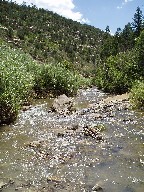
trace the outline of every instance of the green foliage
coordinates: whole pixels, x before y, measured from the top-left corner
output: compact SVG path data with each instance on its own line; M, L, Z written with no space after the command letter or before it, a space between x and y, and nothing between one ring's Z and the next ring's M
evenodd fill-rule
M137 57L138 61L137 59L139 70L139 74L144 77L144 30L143 30L140 35L140 36L137 40L136 45Z
M93 81L98 87L108 92L115 93L122 93L126 92L130 90L135 80L138 80L144 77L144 35L143 24L144 22L142 12L139 7L138 7L134 16L134 21L132 24L128 23L122 31L119 27L117 30L114 36L110 36L109 32L110 32L109 28L107 28L107 33L105 34L103 39L104 41L102 45L100 56L101 56L102 64L99 64L97 69L96 70L96 76Z
M104 36L104 41L102 45L100 56L103 61L105 61L111 54L112 56L114 51L115 52L113 44L113 37L110 36L110 34L106 34L106 36Z
M141 32L143 28L144 30L143 21L144 23L143 16L142 12L140 8L140 7L137 7L136 12L134 15L133 22L134 23L132 23L135 35L135 37L139 37L139 36Z
M28 72L27 67L27 62L32 62L30 58L27 55L21 54L21 52L17 50L11 49L2 43L0 46L0 124L3 123L9 123L15 119L16 117L21 104L25 101L26 101L28 97L33 86L33 79L32 75Z
M117 30L114 36L111 36L108 29L107 28L108 32L105 33L103 38L103 42L101 48L100 56L102 61L106 61L106 59L110 56L116 56L118 53L133 49L133 48L135 44L135 40L134 31L130 23L128 23L124 28L122 31L121 28L117 28Z
M72 95L76 93L79 87L88 84L87 80L79 75L75 71L71 71L70 69L69 63L65 62L64 64L59 64L55 65L51 64L40 64L33 60L30 55L24 53L20 50L11 48L1 40L0 41L0 99L0 124L13 122L16 118L19 110L22 104L28 102L34 91L41 96L50 92L58 94L62 94L64 93L68 95Z
M110 56L106 61L105 65L103 66L100 65L98 69L97 68L96 77L94 78L94 82L99 88L103 88L105 91L113 93L123 93L129 90L129 88L131 88L133 81L138 78L138 67L136 61L136 55L134 50L132 51L128 51L124 53L119 53L118 55L114 56Z
M120 49L122 51L130 50L134 47L135 43L134 31L133 31L131 23L129 23L126 25L125 26L121 34L120 33L121 38Z
M27 6L24 2L22 5L18 5L14 2L0 1L0 24L6 28L6 33L0 35L4 37L6 41L11 41L12 46L17 46L23 49L27 53L31 54L32 57L42 62L48 62L53 59L59 62L62 62L66 60L74 64L72 65L77 66L77 63L94 63L97 59L97 54L99 54L102 40L103 36L102 35L104 32L99 29L93 27L88 25L83 25L77 22L65 18L47 10L39 9L34 6Z
M131 93L130 100L133 105L134 109L135 108L144 110L144 81L136 81L136 82L133 86L131 90Z
M57 94L61 94L64 93L67 95L72 95L77 93L78 88L86 84L86 80L75 72L73 72L63 66L62 64L54 65L48 64L50 65L39 65L38 69L35 75L35 83L34 87L35 91L39 94L44 94L48 92L52 92Z
M113 37L112 35L111 37L110 32L109 26L107 26L106 31L106 33L102 36L104 36L100 54L101 56L101 60L104 61L110 56L112 55L114 56L121 52L125 52L125 51L133 49L133 48L136 44L136 38L138 38L143 30L144 30L144 19L141 9L140 11L140 7L137 7L136 13L134 15L133 22L126 25L122 31L121 28L117 28L117 30Z

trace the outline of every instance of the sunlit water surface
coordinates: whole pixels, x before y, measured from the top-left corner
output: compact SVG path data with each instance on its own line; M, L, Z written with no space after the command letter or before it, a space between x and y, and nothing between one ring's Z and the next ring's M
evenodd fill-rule
M92 191L92 189L96 184L102 187L103 191L108 192L144 192L144 118L144 114L141 112L135 112L131 110L116 110L113 116L97 120L91 117L90 113L86 113L82 115L79 113L67 116L59 115L48 112L51 105L52 100L43 100L38 102L28 110L19 114L19 118L15 124L8 126L4 126L0 128L0 182L8 182L10 179L15 182L15 188L13 184L11 184L1 190L5 192L22 191L28 191L33 186L31 192L40 190L48 182L51 177L54 182L57 182L63 183L63 187L57 186L53 186L53 191L77 191ZM106 129L103 134L105 138L103 142L98 142L94 139L90 137L86 137L82 134L75 132L66 131L62 136L59 133L64 129L74 124L82 125L87 124L96 124L98 123L105 125ZM91 88L86 90L81 90L75 99L76 105L80 111L84 109L91 103L95 103L107 96L95 88ZM42 147L38 148L28 146L29 143L34 141L43 141ZM30 186L23 184L27 182L31 183Z

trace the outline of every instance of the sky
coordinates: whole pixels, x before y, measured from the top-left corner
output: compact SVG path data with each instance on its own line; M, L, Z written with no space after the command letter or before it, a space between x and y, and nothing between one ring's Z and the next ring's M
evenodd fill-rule
M110 30L113 35L116 31L118 27L119 28L123 29L126 24L133 21L132 17L133 18L137 8L139 6L142 11L144 16L144 0L14 0L16 2L21 5L23 1L28 5L34 4L35 5L39 8L43 8L54 12L65 17L83 23L87 23L85 24L91 25L102 30L105 30L106 26L109 26Z

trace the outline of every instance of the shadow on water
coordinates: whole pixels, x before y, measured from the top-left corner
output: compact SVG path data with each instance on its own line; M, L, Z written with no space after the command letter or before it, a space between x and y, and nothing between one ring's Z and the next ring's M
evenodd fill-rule
M136 112L126 109L112 109L112 114L105 111L99 119L97 113L93 108L88 110L88 104L96 103L108 96L94 88L85 90L81 90L75 99L77 109L79 110L75 113L70 115L60 115L48 112L52 101L43 100L37 103L26 111L21 112L17 121L13 125L1 127L0 132L0 191L7 192L19 191L28 192L34 192L59 191L63 192L67 191L86 192L96 191L113 192L144 192L144 137L143 133L144 125L144 114L140 112ZM83 135L82 127L86 124L101 124L105 126L105 130L101 133L105 139L101 142L97 142L95 138ZM80 126L80 132L71 128L74 124Z

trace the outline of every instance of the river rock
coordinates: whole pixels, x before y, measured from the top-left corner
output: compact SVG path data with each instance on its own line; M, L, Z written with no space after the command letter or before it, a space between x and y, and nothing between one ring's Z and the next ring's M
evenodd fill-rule
M91 113L89 116L89 117L95 119L93 120L98 120L103 119L103 115L99 113Z
M8 182L6 182L0 181L0 191L2 191L2 189L7 187L12 184L14 184L14 181L10 179Z
M28 110L33 106L30 105L28 106L23 106L22 109L23 111L27 111Z
M0 181L0 192L7 184L2 181Z
M72 130L75 131L79 129L79 124L72 124L71 126L67 127L68 130Z
M103 192L103 188L99 185L97 184L92 188L92 192L96 191L101 192Z
M47 182L51 182L60 183L64 181L59 177L55 176L50 176L48 177L47 178Z
M84 134L85 136L89 136L93 138L94 138L99 141L103 141L103 139L102 135L101 135L99 130L94 127L93 127L86 125L83 127Z
M63 115L68 114L69 114L73 112L74 110L75 112L74 104L73 100L65 95L65 94L58 96L58 98L54 99L53 103L51 108L53 112L56 112L60 114L65 114Z
M37 148L40 148L44 143L44 141L42 140L37 140L39 141L34 141L26 143L25 146L33 147Z

